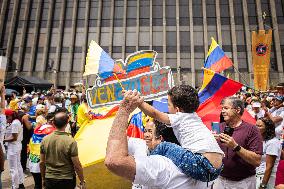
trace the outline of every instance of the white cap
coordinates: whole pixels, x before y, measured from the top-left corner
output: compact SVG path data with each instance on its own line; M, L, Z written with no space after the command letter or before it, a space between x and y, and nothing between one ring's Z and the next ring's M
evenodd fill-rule
M261 103L259 102L253 102L252 105L252 107L255 107L260 108L261 107Z
M41 104L39 104L36 106L36 110L44 110L45 108L45 106Z

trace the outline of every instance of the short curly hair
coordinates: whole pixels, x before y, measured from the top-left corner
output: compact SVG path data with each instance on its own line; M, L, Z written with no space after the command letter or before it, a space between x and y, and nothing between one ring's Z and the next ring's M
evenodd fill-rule
M168 95L169 95L174 106L179 108L183 110L186 113L191 113L196 112L199 106L199 99L197 90L192 87L193 86L187 85L181 85L179 86L175 86L168 91Z
M267 118L260 118L260 120L264 123L265 127L265 132L264 141L267 141L274 138L276 136L275 131L275 125L273 121L271 119Z

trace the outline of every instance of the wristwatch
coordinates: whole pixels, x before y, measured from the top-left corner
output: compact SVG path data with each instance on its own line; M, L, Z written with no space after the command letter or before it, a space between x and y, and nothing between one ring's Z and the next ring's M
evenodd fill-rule
M266 189L267 185L268 184L260 184L260 188Z
M81 183L80 181L80 185L82 185L86 184L86 181L84 179Z
M233 150L233 152L237 152L241 150L241 146L239 145L237 145Z

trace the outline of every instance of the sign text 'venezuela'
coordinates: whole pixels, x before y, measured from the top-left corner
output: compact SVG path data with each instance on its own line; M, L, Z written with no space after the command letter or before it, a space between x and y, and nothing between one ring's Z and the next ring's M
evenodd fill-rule
M127 79L121 80L121 82L125 90L134 90L134 89L138 90L145 99L149 99L165 95L172 86L172 76L171 71L169 67L164 67L157 71L153 71L138 75ZM101 86L96 86L92 88L87 90L87 97L89 105L92 108L98 107L104 105L108 105L117 103L123 99L122 89L118 81L113 81L106 83Z

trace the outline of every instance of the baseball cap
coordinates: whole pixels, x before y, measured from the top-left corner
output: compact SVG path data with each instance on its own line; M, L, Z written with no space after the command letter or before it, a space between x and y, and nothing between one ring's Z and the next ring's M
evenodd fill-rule
M12 116L14 112L12 109L5 109L4 112L5 115L8 116Z
M261 107L261 103L259 102L254 102L253 104L252 102L252 107L257 108L255 107L260 108Z
M23 100L26 102L31 102L32 100L32 98L30 97L28 97Z
M277 96L273 99L280 101L282 101L282 103L284 99L283 96Z

